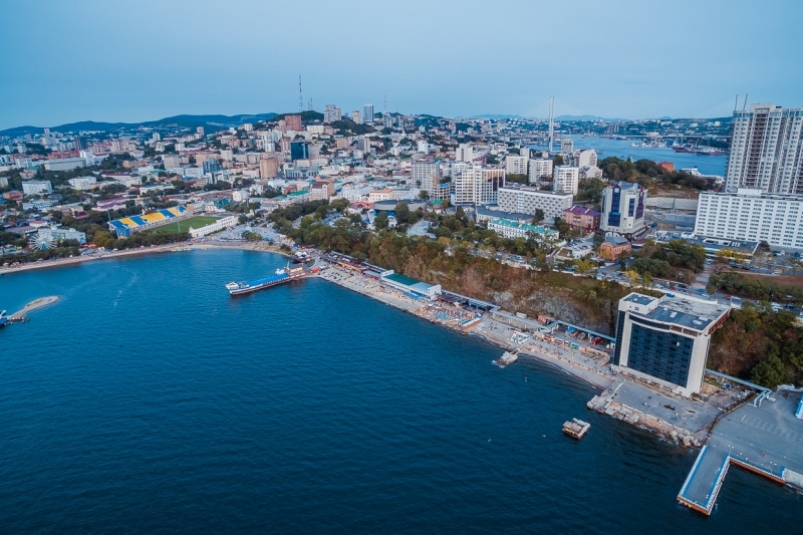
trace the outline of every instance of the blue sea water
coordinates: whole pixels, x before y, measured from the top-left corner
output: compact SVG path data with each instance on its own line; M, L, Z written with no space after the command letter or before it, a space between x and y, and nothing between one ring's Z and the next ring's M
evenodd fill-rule
M624 140L595 137L570 136L573 140L575 149L596 149L600 160L609 157L617 157L623 159L627 159L631 157L635 160L646 159L658 162L665 161L673 162L676 170L696 167L703 175L712 175L724 177L727 164L727 156L715 156L699 155L692 153L677 153L671 148L653 148L631 147L632 142L641 140ZM533 150L545 150L544 146L532 146Z
M30 322L0 330L0 533L684 533L798 533L803 519L803 504L795 493L737 469L730 470L713 517L705 518L676 504L676 497L695 455L585 408L594 389L540 362L521 361L502 371L490 363L501 351L477 338L453 332L321 280L300 281L232 299L222 286L228 281L263 277L285 262L276 255L239 251L196 251L91 263L0 277L0 307L14 311L38 296L61 295L62 301L32 313ZM592 422L590 433L578 443L562 435L561 424L574 416Z

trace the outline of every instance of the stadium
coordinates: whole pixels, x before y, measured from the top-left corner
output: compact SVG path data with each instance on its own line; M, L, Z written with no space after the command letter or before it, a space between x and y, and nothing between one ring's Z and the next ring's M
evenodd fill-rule
M133 233L158 227L192 215L192 211L183 206L177 206L165 209L161 209L151 213L142 215L131 216L114 220L109 223L109 228L116 233L117 237L121 238L130 237Z

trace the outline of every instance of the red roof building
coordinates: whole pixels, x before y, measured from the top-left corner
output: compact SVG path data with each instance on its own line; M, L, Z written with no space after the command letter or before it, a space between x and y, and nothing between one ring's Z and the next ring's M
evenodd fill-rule
M585 234L598 231L600 227L600 220L601 214L595 210L575 205L571 208L563 210L563 218L569 225L572 230L577 230Z

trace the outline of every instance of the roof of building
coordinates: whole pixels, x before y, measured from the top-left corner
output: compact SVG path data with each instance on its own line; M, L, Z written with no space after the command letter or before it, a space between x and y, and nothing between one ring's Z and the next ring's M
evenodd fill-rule
M640 315L646 318L661 322L674 324L682 327L699 331L704 331L712 324L728 313L730 307L711 301L705 301L685 296L673 297L669 295L659 298L650 297L641 294L631 293L624 300L642 305L649 305L657 303L649 312Z
M610 235L605 238L603 243L607 243L614 246L621 246L631 243L627 239L621 236L617 235Z
M514 228L534 232L540 234L553 235L558 233L557 231L540 226L535 226L525 223L504 219L495 219L490 223L512 228Z
M582 215L587 216L598 217L602 214L592 209L576 205L562 211L565 213L571 213L575 215Z

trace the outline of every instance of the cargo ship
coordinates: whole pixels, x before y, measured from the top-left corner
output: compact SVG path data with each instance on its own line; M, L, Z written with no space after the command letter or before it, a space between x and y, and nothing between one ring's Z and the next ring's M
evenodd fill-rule
M286 282L305 277L310 271L305 270L303 267L289 268L277 269L275 275L255 280L246 282L231 282L225 285L226 289L229 290L230 295L238 295L248 293L280 284ZM317 272L317 268L311 271L312 272Z

